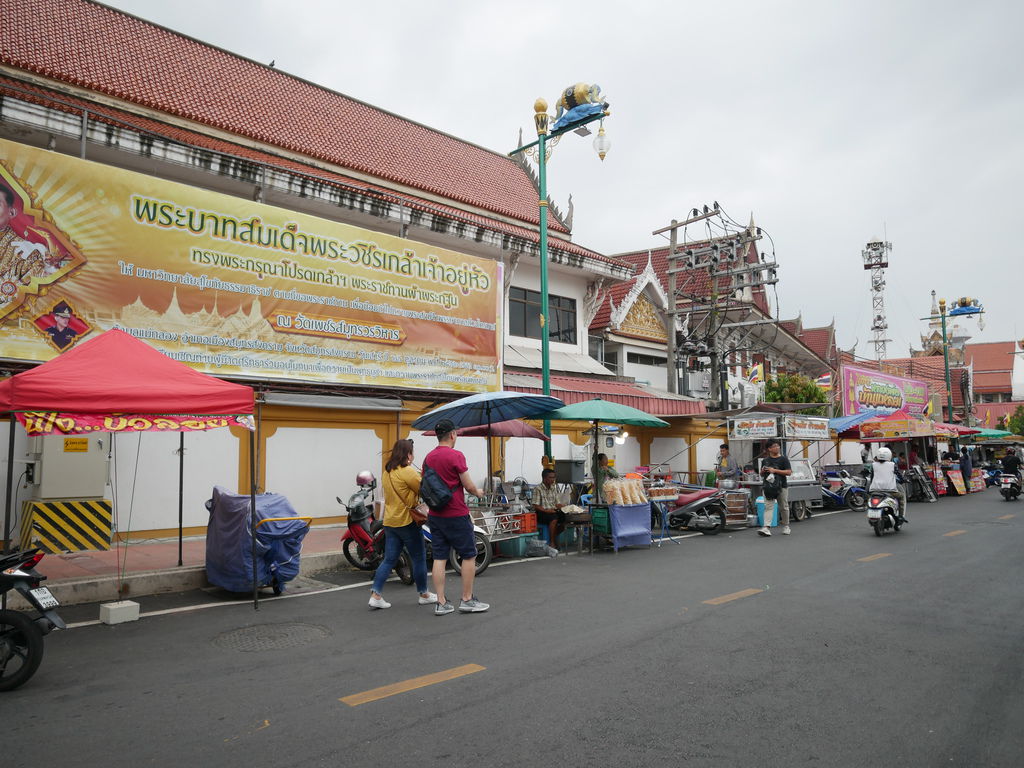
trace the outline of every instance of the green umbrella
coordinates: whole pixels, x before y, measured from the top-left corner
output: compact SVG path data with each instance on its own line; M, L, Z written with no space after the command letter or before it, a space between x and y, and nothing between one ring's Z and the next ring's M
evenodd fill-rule
M594 458L592 468L596 475L598 448L598 426L600 422L613 424L646 427L664 427L671 426L668 422L626 405L597 398L569 405L532 418L555 421L589 421L593 423L595 437L594 444ZM601 492L595 475L594 489L597 500L601 501Z
M999 438L1008 436L1012 434L1010 431L986 428L981 428L977 434L971 435L969 439L982 438Z

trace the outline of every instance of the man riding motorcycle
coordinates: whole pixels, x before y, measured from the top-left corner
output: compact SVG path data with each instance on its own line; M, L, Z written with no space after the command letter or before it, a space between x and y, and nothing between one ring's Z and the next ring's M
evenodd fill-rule
M872 477L870 485L870 491L884 491L890 493L897 498L899 505L899 523L908 522L905 515L906 507L906 498L901 486L902 478L896 466L892 461L892 451L886 447L882 447L877 452L872 465Z
M1020 481L1021 477L1020 469L1021 465L1021 459L1017 456L1014 447L1010 447L1006 449L1006 454L1001 460L1001 466L1003 473L1012 474Z

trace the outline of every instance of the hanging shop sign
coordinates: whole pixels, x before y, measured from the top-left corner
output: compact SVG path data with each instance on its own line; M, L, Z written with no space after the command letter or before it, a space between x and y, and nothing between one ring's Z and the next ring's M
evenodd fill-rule
M862 441L873 441L900 440L918 437L928 437L934 434L931 423L925 420L909 418L905 419L896 418L890 419L868 420L859 426Z
M843 406L843 415L852 415L865 411L878 411L884 413L893 413L903 411L912 416L920 416L924 413L928 403L928 386L925 382L883 374L877 371L849 366L842 366L841 371Z
M791 415L783 417L784 434L786 438L808 440L827 440L831 437L827 418L807 417Z
M728 433L730 439L741 439L739 440L779 437L778 416L767 416L765 417L752 417L732 418L728 420Z
M104 330L120 328L200 371L221 376L476 392L500 389L502 276L500 263L404 239L0 140L0 358L41 362Z

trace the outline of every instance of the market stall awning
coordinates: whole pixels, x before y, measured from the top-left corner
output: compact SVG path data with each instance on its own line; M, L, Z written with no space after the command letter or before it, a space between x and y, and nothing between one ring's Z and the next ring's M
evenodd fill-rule
M868 420L885 414L879 411L870 410L846 416L829 419L829 428L837 433L841 433L861 424Z
M971 436L978 439L993 439L1006 437L1012 435L1012 432L1006 430L1002 430L986 428L982 428L975 434Z
M659 417L688 416L702 416L706 409L703 401L681 395L659 391L638 384L606 379L594 379L551 375L550 380L551 394L568 405L597 398L626 405ZM541 377L531 374L507 371L503 378L505 390L541 394Z
M981 430L960 425L938 422L934 422L933 427L936 435L942 437L955 437L978 434Z

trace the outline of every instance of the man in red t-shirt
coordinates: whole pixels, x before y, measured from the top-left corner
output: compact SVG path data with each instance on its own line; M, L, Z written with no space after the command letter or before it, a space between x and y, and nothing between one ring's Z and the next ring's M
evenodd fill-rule
M463 559L461 567L462 595L459 611L465 613L487 611L490 605L478 601L473 594L476 562L476 545L472 522L465 499L465 491L479 498L485 497L470 477L464 454L454 448L457 433L452 420L442 419L434 428L439 445L425 457L423 464L424 471L430 466L452 490L451 500L443 510L430 512L428 517L433 558L432 576L437 598L434 615L441 616L454 612L454 606L445 597L445 567L450 550L454 549Z

